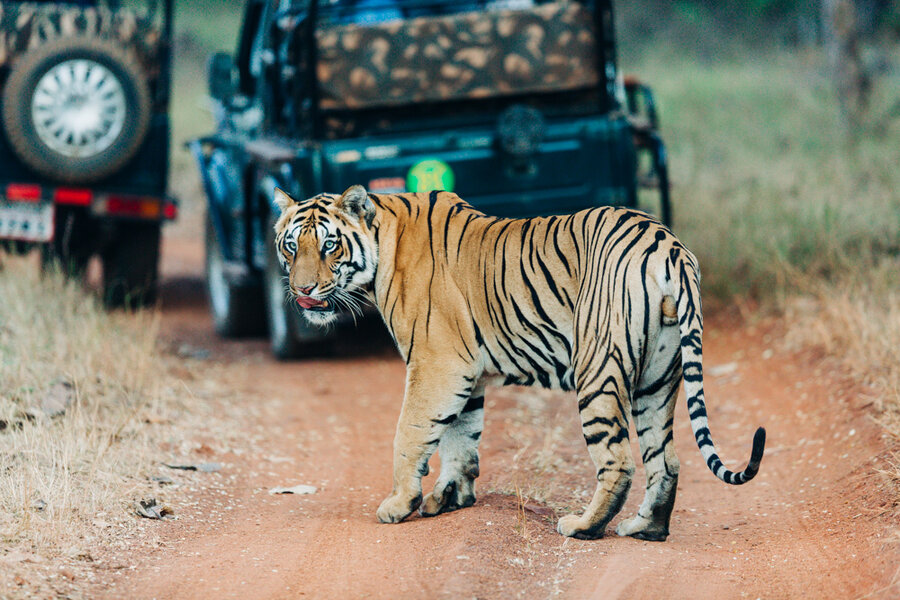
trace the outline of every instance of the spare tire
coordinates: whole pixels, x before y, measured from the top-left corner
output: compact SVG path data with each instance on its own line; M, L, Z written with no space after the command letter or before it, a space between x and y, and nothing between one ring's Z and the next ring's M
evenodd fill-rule
M2 118L11 146L21 160L40 174L62 182L83 183L103 179L124 166L137 152L147 133L151 112L150 93L146 75L134 56L112 40L84 37L66 37L52 40L23 54L13 67L2 94Z

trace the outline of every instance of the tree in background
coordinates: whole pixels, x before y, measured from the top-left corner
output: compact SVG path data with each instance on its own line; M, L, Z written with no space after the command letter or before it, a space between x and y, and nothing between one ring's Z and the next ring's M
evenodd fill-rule
M861 26L857 3L852 0L822 0L822 21L824 46L828 57L829 65L843 123L851 133L856 131L865 115L872 86L872 78L863 62L860 48Z

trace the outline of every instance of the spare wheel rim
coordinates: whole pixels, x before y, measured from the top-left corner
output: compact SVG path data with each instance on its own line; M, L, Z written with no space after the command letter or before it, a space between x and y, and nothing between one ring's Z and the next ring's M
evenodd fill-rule
M127 107L124 89L121 83L111 70L98 62L88 59L72 59L59 63L46 72L38 81L32 98L32 119L38 136L43 143L56 152L70 158L85 158L95 156L110 148L122 132L125 122Z

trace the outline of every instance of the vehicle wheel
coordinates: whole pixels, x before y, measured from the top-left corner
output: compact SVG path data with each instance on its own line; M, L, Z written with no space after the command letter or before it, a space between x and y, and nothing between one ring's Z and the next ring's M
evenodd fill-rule
M206 286L215 330L220 335L226 337L236 337L258 335L265 333L265 320L266 314L261 286L256 282L251 281L237 282L231 281L226 275L226 266L220 243L211 219L207 213L205 239L205 248Z
M158 222L132 222L120 224L114 240L101 254L103 277L103 303L110 308L124 307L135 308L153 303L156 299L161 226Z
M274 230L270 226L267 238L267 258L264 279L265 296L271 346L273 354L279 359L284 360L302 357L321 352L331 336L329 330L310 324L286 298L285 276L275 254Z
M15 63L3 90L2 119L12 147L21 160L43 176L70 183L82 183L99 180L119 170L136 154L148 131L151 109L150 93L146 74L131 54L110 40L84 37L69 37L52 40L28 51Z

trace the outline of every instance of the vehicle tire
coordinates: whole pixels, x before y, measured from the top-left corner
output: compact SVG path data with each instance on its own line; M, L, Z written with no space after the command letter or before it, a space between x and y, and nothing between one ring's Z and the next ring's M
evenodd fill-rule
M109 308L135 308L153 303L156 299L161 231L161 224L157 222L124 222L120 224L113 242L101 252L103 276L103 303Z
M226 275L226 263L221 249L221 245L209 214L207 213L205 235L205 257L206 286L215 332L224 337L236 337L262 335L266 330L265 319L266 315L262 289L258 282L250 281L232 281Z
M27 254L33 248L33 244L16 240L0 240L0 250L14 256L21 256Z
M57 211L54 236L53 240L41 246L41 267L43 272L58 271L69 277L80 278L85 274L90 259L96 250L95 245L96 233L89 225L85 215L57 207Z
M268 326L272 351L276 358L283 360L293 359L320 353L329 340L331 329L322 328L309 323L295 306L286 300L285 275L276 257L275 236L273 227L269 227L266 246L267 256L264 278L264 285Z
M2 93L2 118L11 146L18 157L41 175L67 183L83 183L100 180L114 173L133 158L147 134L151 113L150 93L146 74L133 55L112 40L84 37L65 37L49 41L28 51L14 65Z

